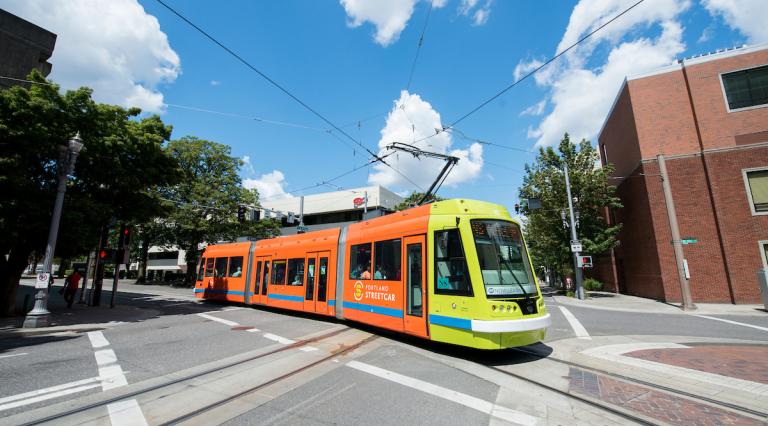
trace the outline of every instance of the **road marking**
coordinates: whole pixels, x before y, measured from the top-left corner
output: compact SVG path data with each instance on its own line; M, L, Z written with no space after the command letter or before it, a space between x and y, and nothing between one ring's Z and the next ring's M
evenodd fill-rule
M28 355L28 353L17 353L19 354L14 354L4 355L0 356L0 359L7 358L15 357L19 356Z
M102 349L94 352L103 391L104 391L128 385L127 379L121 367L118 362L115 352L111 349ZM134 399L130 400L124 400L106 405L110 417L110 421L114 426L123 425L148 425L137 401ZM89 332L88 335L94 349L110 345L108 341L100 330L95 332Z
M583 326L578 320L568 309L563 306L557 306L562 312L568 322L574 331L575 335L580 339L591 340L591 338L586 330Z
M216 317L209 315L205 313L198 313L197 315L204 318L222 323L226 325L233 326L237 326L240 324L239 323Z
M285 345L296 343L294 340L289 339L269 333L266 333L262 336L264 337L282 344L287 344Z
M140 407L136 399L131 399L129 400L123 400L108 405L107 408L109 413L111 424L114 426L146 426L147 424Z
M89 385L95 387L100 385L100 377L91 378L63 384L28 392L11 396L0 398L0 404L5 404L11 402L40 396L46 394L50 394L69 389L81 387L85 385ZM49 398L56 397L53 396Z
M306 346L299 349L301 351L308 352L317 351L318 349L318 348L311 346Z
M87 385L77 387L65 389L58 391L49 393L26 399L0 405L0 411L4 411L10 409L38 402L84 391L90 389L99 387L98 383Z
M250 332L252 332L253 333L262 331L256 328L252 328L245 331Z
M222 311L232 311L244 309L241 307L229 307L221 310Z
M95 331L91 332L88 332L88 336L90 341L93 348L99 348L109 346L109 342L106 339L101 331Z
M355 361L350 361L346 365L350 367L387 380L457 403L500 419L517 424L526 425L534 425L538 422L537 418L522 412L499 406L493 403L456 391L417 379L406 376L371 365Z
M768 328L745 323L738 322L730 320L714 317L703 315L693 315L702 318L719 321L736 325L753 328L756 329L763 331L768 331Z

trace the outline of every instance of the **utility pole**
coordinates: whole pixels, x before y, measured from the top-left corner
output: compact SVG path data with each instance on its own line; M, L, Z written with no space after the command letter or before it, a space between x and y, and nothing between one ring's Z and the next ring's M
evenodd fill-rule
M303 218L304 206L304 197L303 194L300 198L300 202L299 221L299 226L304 226Z
M578 243L578 238L576 228L576 224L574 216L573 202L572 198L567 161L564 161L564 171L570 219L571 243ZM574 268L574 272L576 284L576 295L578 299L583 300L585 297L583 287L583 282L582 271L579 260L580 252L575 250L573 253Z
M683 248L677 220L675 207L667 172L664 155L658 153L657 157L665 200L672 238L672 242L676 260L681 291L682 301L682 310L696 310L695 304L693 303L688 280L685 273Z
M364 215L367 214L367 210L368 198L367 190L365 191L364 192Z

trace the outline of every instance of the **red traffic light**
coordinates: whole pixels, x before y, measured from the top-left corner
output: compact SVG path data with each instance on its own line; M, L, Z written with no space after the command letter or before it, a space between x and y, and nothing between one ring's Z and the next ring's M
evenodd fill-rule
M108 258L109 256L109 254L107 250L100 250L99 253L99 259L103 260Z

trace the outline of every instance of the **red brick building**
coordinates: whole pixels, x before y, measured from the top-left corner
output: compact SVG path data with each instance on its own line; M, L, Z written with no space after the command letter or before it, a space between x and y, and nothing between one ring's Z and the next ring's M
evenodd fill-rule
M682 60L674 65L625 79L598 138L602 161L615 165L614 181L624 208L610 212L610 221L623 224L619 246L611 255L600 259L594 274L620 292L667 301L681 301L680 287L657 157L661 153L665 157L682 239L694 239L698 242L682 246L690 273L690 286L694 302L758 303L760 299L757 270L767 267L768 239L768 44L729 50Z

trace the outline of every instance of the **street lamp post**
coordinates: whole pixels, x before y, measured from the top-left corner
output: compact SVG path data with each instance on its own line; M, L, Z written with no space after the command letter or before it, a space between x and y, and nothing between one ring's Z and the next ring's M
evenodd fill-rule
M62 146L62 157L58 164L58 184L57 193L54 206L46 249L43 268L44 273L52 274L52 264L66 187L67 179L68 175L72 173L79 153L83 146L79 131L74 137L69 140L68 146ZM36 289L34 308L28 313L23 324L23 328L36 328L49 326L49 311L47 310L48 290L48 286Z

